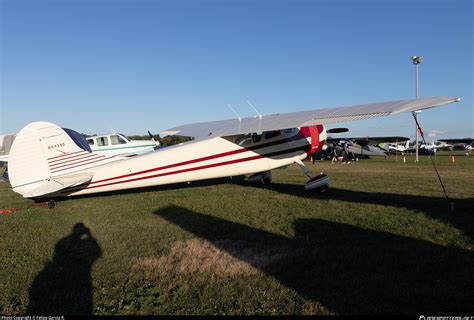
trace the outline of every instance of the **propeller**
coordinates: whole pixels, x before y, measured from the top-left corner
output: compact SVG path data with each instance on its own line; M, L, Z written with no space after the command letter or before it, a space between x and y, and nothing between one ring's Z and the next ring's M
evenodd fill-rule
M151 140L158 146L160 145L160 142L155 140L151 132L149 131L148 130L148 134Z

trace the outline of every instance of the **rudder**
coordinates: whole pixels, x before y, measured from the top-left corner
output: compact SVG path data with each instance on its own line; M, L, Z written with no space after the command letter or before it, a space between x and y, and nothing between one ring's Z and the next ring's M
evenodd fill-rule
M33 122L24 127L18 134L11 147L9 159L9 177L12 188L17 192L26 197L31 191L39 187L45 180L49 181L51 178L51 162L61 159L76 153L90 151L87 146L79 144L63 129L56 125L48 122Z

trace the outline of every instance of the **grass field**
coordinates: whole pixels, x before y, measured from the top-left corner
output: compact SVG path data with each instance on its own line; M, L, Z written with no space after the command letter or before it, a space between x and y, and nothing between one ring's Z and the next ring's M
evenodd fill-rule
M273 171L273 184L266 186L252 186L242 179L229 179L89 197L67 199L51 210L44 206L32 207L31 202L12 192L8 183L0 183L0 209L18 208L22 210L0 215L0 314L64 314L79 313L112 314L385 314L473 315L474 308L474 157L457 156L455 165L445 156L435 157L448 194L455 204L455 213L451 212L430 162L425 156L415 165L411 155L405 163L399 158L362 160L344 165L321 161L307 165L315 172L323 171L332 177L333 184L328 194L316 195L304 191L305 175L295 166Z

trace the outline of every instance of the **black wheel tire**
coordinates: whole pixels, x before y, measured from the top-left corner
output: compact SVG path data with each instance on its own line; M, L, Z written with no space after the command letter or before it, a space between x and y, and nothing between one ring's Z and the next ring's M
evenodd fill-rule
M55 200L52 200L48 201L48 208L50 209L54 209L56 206L56 202Z

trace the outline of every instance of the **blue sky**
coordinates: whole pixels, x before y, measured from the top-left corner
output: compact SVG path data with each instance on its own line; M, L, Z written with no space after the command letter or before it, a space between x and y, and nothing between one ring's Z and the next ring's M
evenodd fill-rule
M409 98L415 95L415 70L409 56L422 54L424 61L420 66L420 96L461 96L465 99L460 103L423 112L420 119L426 135L441 137L474 137L473 92L472 74L473 70L473 9L471 0L397 1L300 1L246 0L232 1L72 0L52 1L0 0L1 19L1 109L0 134L18 131L30 121L45 120L86 133L105 133L115 130L129 134L146 134L147 129L156 132L185 123L233 118L234 114L225 106L230 103L241 116L255 115L245 101L249 98L262 114L269 114ZM346 123L353 136L396 135L414 136L414 123L409 113L390 117Z

